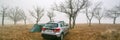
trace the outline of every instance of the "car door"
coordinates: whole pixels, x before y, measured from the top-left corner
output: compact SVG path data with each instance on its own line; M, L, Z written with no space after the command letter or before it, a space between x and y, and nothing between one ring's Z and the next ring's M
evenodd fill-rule
M66 29L63 24L60 24L61 29L62 27L62 32L64 32L65 34L66 30Z
M66 33L69 32L69 26L68 25L64 25L65 27Z
M63 25L65 35L68 31L69 27L65 25Z

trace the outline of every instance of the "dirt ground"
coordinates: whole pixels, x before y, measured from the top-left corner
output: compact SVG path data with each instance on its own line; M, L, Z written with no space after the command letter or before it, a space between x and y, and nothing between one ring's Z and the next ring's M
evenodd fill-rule
M92 24L92 26L90 27L86 24L77 24L74 29L69 30L69 33L65 36L64 40L120 40L120 31L119 33L120 29L120 25L118 24L112 25L114 24ZM14 25L0 26L0 40L43 40L43 38L41 36L40 32L37 32L33 33L29 32L33 25L29 25L31 24L27 25L16 25L12 26Z

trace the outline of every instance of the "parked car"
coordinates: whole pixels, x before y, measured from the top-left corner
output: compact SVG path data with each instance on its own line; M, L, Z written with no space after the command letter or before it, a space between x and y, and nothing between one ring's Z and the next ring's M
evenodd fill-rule
M63 22L48 22L50 23L46 23L45 26L43 26L41 34L44 39L52 39L63 40L66 33L67 34L69 32L69 28L67 24L63 24Z

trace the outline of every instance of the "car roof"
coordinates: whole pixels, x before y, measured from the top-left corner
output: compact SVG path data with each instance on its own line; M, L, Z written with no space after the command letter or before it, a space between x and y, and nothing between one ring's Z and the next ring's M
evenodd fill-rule
M49 21L51 22L47 22L50 23L60 23L56 21Z

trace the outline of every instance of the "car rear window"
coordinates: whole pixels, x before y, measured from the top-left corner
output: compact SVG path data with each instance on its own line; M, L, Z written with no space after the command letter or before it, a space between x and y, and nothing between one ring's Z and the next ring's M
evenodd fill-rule
M58 24L56 23L48 23L44 25L46 26L44 27L51 27L49 28L58 27Z

